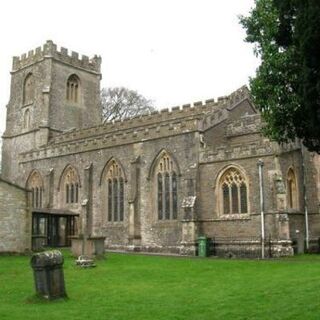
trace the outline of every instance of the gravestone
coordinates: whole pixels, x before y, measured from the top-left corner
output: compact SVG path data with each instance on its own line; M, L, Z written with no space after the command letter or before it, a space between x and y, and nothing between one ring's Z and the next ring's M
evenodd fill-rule
M52 250L34 254L31 259L31 265L33 269L35 283L36 293L40 296L44 298L49 300L66 297L63 269L63 264L64 260L61 252L57 250Z

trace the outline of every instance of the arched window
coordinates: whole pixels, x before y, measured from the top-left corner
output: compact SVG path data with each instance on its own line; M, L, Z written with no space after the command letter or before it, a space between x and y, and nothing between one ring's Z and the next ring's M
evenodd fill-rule
M298 197L297 188L296 177L293 169L291 168L290 168L287 175L287 198L288 208L293 209L297 209L298 207Z
M156 167L155 174L155 181L157 202L157 214L159 220L164 220L177 219L178 213L178 182L175 163L171 157L165 152L163 152L160 158Z
M34 78L32 74L28 74L25 79L24 83L23 92L23 105L25 105L33 103L34 100L35 88L34 82Z
M78 103L79 102L80 94L80 81L78 77L74 74L70 76L67 81L66 96L67 101L74 103Z
M108 167L106 176L107 186L107 202L108 200L107 211L108 221L124 221L124 176L120 165L113 159Z
M245 178L238 169L232 167L227 170L221 177L219 183L220 200L221 204L220 208L224 214L241 214L248 213L248 192L247 183Z
M24 124L23 122L24 129L29 129L30 127L30 113L29 109L26 109L24 113Z
M43 181L41 176L38 171L34 171L30 176L27 183L27 188L32 191L31 192L31 204L33 208L41 208L43 205Z
M78 175L76 171L73 167L69 166L65 171L64 173L63 182L65 193L65 203L68 204L78 203L79 201L79 179Z

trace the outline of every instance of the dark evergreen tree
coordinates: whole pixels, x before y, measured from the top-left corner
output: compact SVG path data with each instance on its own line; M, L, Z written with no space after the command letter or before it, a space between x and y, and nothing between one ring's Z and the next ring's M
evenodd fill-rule
M316 0L255 0L255 6L248 17L240 17L241 22L247 33L246 41L255 44L255 54L261 58L261 64L257 71L256 77L250 80L250 85L253 98L257 106L261 111L266 123L265 132L267 136L281 143L300 138L309 150L320 153L320 1Z

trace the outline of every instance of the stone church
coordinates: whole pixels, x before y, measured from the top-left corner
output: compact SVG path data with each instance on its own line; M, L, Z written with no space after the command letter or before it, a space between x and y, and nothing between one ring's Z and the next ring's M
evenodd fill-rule
M281 146L261 135L262 120L250 99L247 88L243 87L224 97L162 110L146 115L109 123L102 123L100 102L101 58L97 56L90 58L57 46L48 40L43 46L13 59L11 75L11 93L7 108L6 129L3 135L2 166L0 185L0 230L1 240L0 251L27 251L43 246L69 246L83 237L110 250L136 251L196 255L198 236L206 236L209 240L211 255L259 255L263 236L267 256L291 255L295 252L318 251L320 232L320 159L318 155L307 152L299 141Z

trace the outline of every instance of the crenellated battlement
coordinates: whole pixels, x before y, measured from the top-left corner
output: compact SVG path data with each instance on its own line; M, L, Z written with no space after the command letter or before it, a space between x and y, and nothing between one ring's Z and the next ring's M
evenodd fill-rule
M227 108L218 108L211 113L204 117L202 123L202 130L204 131L215 126L228 118L228 111L225 109Z
M189 104L167 108L144 115L112 122L107 122L98 126L81 129L73 129L60 134L50 141L49 145L39 150L28 152L20 155L20 160L22 162L80 152L85 152L98 149L111 147L119 145L134 143L197 131L202 131L228 118L228 108L237 100L233 97L230 102L229 96L220 98L216 101L213 99L206 100L205 102L199 101ZM241 120L231 123L228 131L233 132L238 131L247 126L249 128L259 122L260 117L256 115L244 116Z
M228 96L227 97L229 105L228 108L231 109L240 102L245 99L249 97L250 97L250 93L247 87L248 86L242 86L242 87L232 93ZM224 99L224 97L220 98L218 99Z
M278 154L295 151L300 149L301 145L298 140L287 144L280 145L277 143L266 138L261 138L261 139L251 142L245 144L229 145L222 145L218 146L214 149L209 149L203 150L200 154L201 163L214 162L227 161L231 160L244 159L255 157L261 157L271 155Z
M219 103L215 102L213 98L204 102L198 102L200 101L190 104L186 104L182 106L176 106L171 108L167 108L152 112L152 113L116 121L112 122L106 122L102 125L84 129L76 129L61 134L51 141L52 144L63 143L67 141L82 139L90 136L94 136L107 133L138 128L145 128L149 126L164 126L171 123L181 123L185 121L189 121L191 119L201 119L205 113L210 112L219 107Z
M236 101L240 101L240 96L244 99L245 95L235 95L233 92L231 102L228 96L218 98L216 102L215 99L210 99L203 101L205 102L199 101L180 106L176 106L155 111L149 114L142 115L112 122L106 122L102 125L84 129L76 129L61 134L51 141L51 144L63 143L69 141L83 139L90 136L94 136L107 133L110 131L120 131L138 127L143 128L152 125L161 125L167 122L183 122L188 118L199 119L203 119L201 126L198 128L201 130L206 130L207 128L227 119L228 115L227 108ZM241 94L245 92L244 87L236 91L241 90Z
M19 163L43 159L84 152L94 151L117 146L148 141L150 140L166 138L172 136L198 131L198 121L193 118L190 118L183 121L178 121L166 123L162 123L145 127L141 127L119 130L116 124L107 131L103 132L101 127L95 127L88 129L87 136L80 137L76 131L70 132L68 134L68 140L62 136L57 137L54 143L40 149L23 153L19 155Z
M228 124L226 128L226 136L229 137L259 132L261 131L261 118L260 114L252 114L248 115L244 115L238 120Z
M79 53L72 51L69 55L68 49L61 47L59 51L56 45L50 39L41 47L39 47L34 50L30 50L27 54L23 54L19 57L13 57L12 72L14 72L20 69L42 60L45 58L52 58L67 64L88 70L98 73L100 73L101 67L101 57L96 55L91 59L87 56L83 55L80 57Z
M261 140L246 144L232 145L231 146L223 145L217 147L213 150L205 150L201 152L200 157L202 163L212 162L216 162L232 160L244 158L257 157L265 156L267 155L274 154L274 143L270 141L265 139L261 139Z
M132 132L134 136L136 132L146 131L145 132L151 131L157 127L158 133L160 129L167 128L174 128L178 126L182 128L186 126L186 123L191 122L189 121L197 122L197 118L191 116L182 118L175 118L163 120L160 116L158 119L151 115L145 119L145 116L138 118L132 119L132 121L119 121L107 123L103 125L80 130L73 130L59 135L54 138L49 144L54 145L61 144L72 141L76 141L84 139L96 137L102 135L110 134L121 135L125 132L125 134Z

